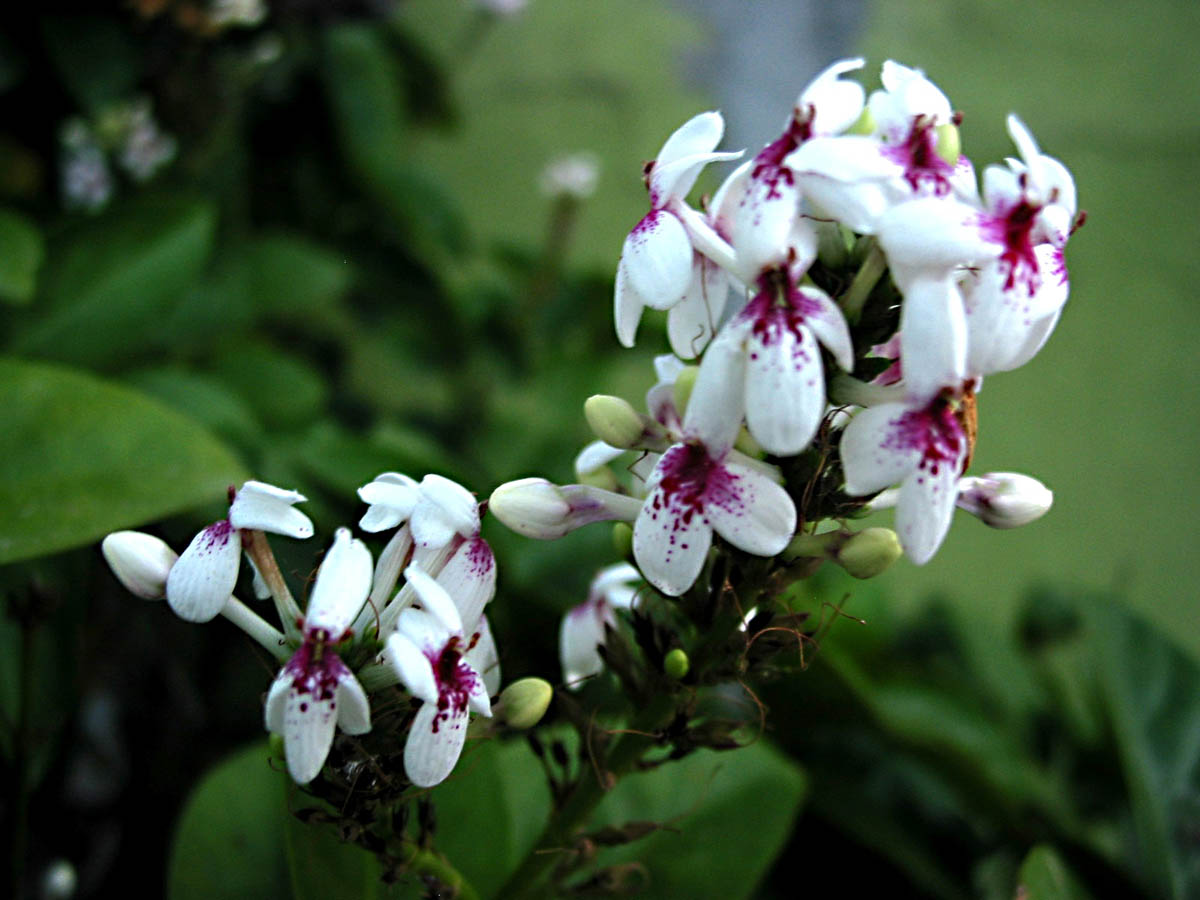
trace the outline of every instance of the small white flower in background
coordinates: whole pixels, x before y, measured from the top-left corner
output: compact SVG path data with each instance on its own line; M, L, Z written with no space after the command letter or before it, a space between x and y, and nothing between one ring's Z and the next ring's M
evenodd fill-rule
M529 0L475 0L477 6L482 9L497 16L506 17L517 15L524 11L528 5Z
M540 176L539 185L543 193L551 197L567 197L579 200L587 199L594 194L599 174L599 159L593 154L585 152L559 157L547 165Z
M423 701L411 726L404 753L405 770L410 781L420 787L430 787L443 781L454 768L464 745L470 711L490 717L489 687L482 672L489 668L488 657L495 657L494 645L483 640L484 630L466 634L459 609L444 588L426 573L410 565L404 574L408 584L413 585L422 608L406 608L399 616L397 632L387 639L385 657L409 692Z
M1024 474L1000 472L960 478L958 485L958 507L974 515L990 527L1004 529L1024 526L1042 517L1050 508L1053 502L1053 493L1037 479Z
M968 450L968 439L955 411L954 400L947 391L926 403L886 403L860 411L846 427L841 440L841 456L846 478L846 492L852 496L865 496L900 483L895 526L906 554L919 566L934 556L949 527L958 493L958 482Z
M264 0L210 0L208 15L211 22L218 27L241 27L250 28L258 26L266 19L268 8Z
M166 584L166 598L172 609L184 620L205 623L220 614L236 583L242 554L241 530L259 530L300 539L312 537L313 524L306 515L294 508L294 504L305 500L304 495L257 481L247 481L231 498L229 517L212 524L197 534L172 568Z
M637 569L625 562L603 568L591 582L587 600L569 610L562 620L559 635L559 649L565 684L571 689L577 689L584 681L602 672L604 664L598 648L605 643L605 625L616 626L615 609L630 609L638 596L635 585L642 579Z
M310 782L321 770L332 744L336 725L349 734L361 734L370 731L370 709L366 692L333 648L349 636L347 629L365 602L371 582L372 566L370 551L345 528L339 528L317 575L303 623L303 642L277 676L269 691L265 708L266 729L283 736L289 774L299 784Z
M97 213L108 204L115 190L115 183L105 155L91 129L81 119L71 119L64 126L60 134L61 154L61 187L64 205L69 209L75 209L90 213Z
M130 104L124 130L124 134L117 152L117 159L121 166L135 182L146 182L159 170L174 159L177 149L177 143L174 137L162 131L153 116L149 100L144 98Z

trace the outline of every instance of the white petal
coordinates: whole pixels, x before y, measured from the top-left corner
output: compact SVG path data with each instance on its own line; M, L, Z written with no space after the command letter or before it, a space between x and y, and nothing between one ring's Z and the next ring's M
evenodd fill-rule
M626 239L621 256L621 263L625 266L628 285L650 307L661 310L668 309L683 297L691 278L693 250L686 230L678 218L669 211L653 210L637 224Z
M636 593L630 585L641 580L640 572L626 561L608 566L600 570L589 585L589 594L597 594L605 596L612 605L629 608ZM634 593L624 601L615 601L609 592L617 588L624 588Z
M501 680L500 660L494 637L486 616L481 616L477 627L478 639L475 645L464 657L469 666L477 672L482 679L486 694L493 695L499 693Z
M293 682L286 695L283 733L285 744L285 754L290 775L297 783L305 784L317 776L324 764L332 744L336 723L335 701L334 696L321 696L319 687L314 690L311 681L307 683L310 689L302 689Z
M279 673L270 688L265 702L264 713L265 726L269 732L282 735L285 728L285 719L286 699L292 684L292 677L283 669Z
M410 529L407 525L399 528L385 546L377 561L373 575L370 597L378 610L391 598L400 574L406 564L413 547L413 542Z
M740 158L743 154L738 152L703 153L688 155L665 165L658 161L650 173L649 184L652 202L655 206L667 206L673 201L682 200L688 194L704 167L711 162L727 161Z
M616 275L614 297L614 317L616 332L620 343L627 348L633 348L637 330L645 303L641 297L632 287L627 272L627 264L623 254L619 263Z
M691 484L676 484L680 480L673 473L678 469L680 461L703 450L677 443L663 455L649 480L653 486L634 525L634 557L646 580L666 595L677 596L692 586L704 565L704 560L713 541L713 529L708 520L703 500Z
M459 613L463 632L468 635L475 630L485 607L495 595L497 570L494 555L488 543L481 538L476 537L465 541L456 551L438 575L436 581L452 599Z
M697 115L686 122L670 135L658 153L655 165L668 165L683 157L710 152L717 146L723 136L724 122L719 111L709 111Z
M887 403L864 410L854 417L844 431L840 447L840 453L846 477L846 492L852 496L871 494L899 482L917 466L923 452L911 442L899 439L904 427L903 418L911 409L903 403Z
M1031 297L1021 284L1009 290L1002 289L1006 278L999 265L993 264L984 269L972 293L968 320L968 371L975 376L1010 370L1022 364L1029 358L1025 354L1035 332L1041 333L1048 319L1058 312L1066 298L1066 286L1058 281L1058 276L1043 270L1042 287ZM1055 250L1048 245L1042 245L1051 253Z
M242 550L240 536L228 520L221 520L198 533L172 567L166 580L166 598L174 612L185 620L193 622L207 622L217 616L230 596L236 583Z
M745 397L745 354L743 344L750 327L750 323L736 317L725 326L704 355L688 405L683 424L686 435L701 441L713 456L720 456L732 446L741 427Z
M331 640L337 641L353 621L365 603L372 581L372 562L370 552L360 540L352 538L350 529L340 527L335 534L334 542L327 553L318 571L315 584L309 599L305 620L305 631L325 630Z
M371 730L371 722L369 700L357 678L347 668L339 680L336 695L337 724L344 733L353 735L364 734Z
M410 518L419 498L419 488L417 482L406 475L391 472L381 474L372 482L358 489L360 499L371 506L359 522L364 531L375 532L394 527Z
M105 560L122 585L132 593L145 599L162 599L165 595L165 586L171 568L179 557L163 540L151 535L135 531L121 531L109 534L104 539L101 546Z
M440 475L428 474L422 479L421 486L422 501L418 506L418 510L430 510L429 503L437 512L439 517L455 532L465 537L478 533L480 524L477 501L473 494L457 483ZM425 544L433 543L416 538L414 523L414 538Z
M560 625L559 638L559 653L565 684L572 689L580 687L584 681L600 673L605 666L597 648L604 643L605 608L602 602L587 601L567 611Z
M945 536L950 524L957 497L957 482L962 459L956 465L940 464L935 475L927 465L908 475L901 486L896 513L896 529L905 552L916 565L923 565L933 557Z
M729 289L727 279L718 267L697 254L694 261L692 281L683 299L671 309L668 315L668 336L674 353L684 359L692 359L701 353L711 338L721 317Z
M438 689L430 660L421 649L403 633L395 633L387 639L385 647L385 658L410 694L429 703L436 704L438 697Z
M793 172L782 165L769 166L763 174L751 177L749 188L734 216L732 227L732 244L737 254L742 275L748 277L768 266L781 264L787 261L793 226L799 211L800 191Z
M711 497L705 508L713 528L722 538L743 551L762 556L774 556L784 549L794 534L797 516L794 503L784 488L754 469L726 461L725 469L731 480L728 488Z
M946 387L958 387L965 374L967 335L966 317L962 297L955 282L947 277L914 280L907 287L901 309L901 365L907 394L912 399L926 401Z
M919 278L945 274L958 266L993 257L999 252L995 243L988 240L981 227L979 213L968 206L948 198L925 197L901 204L888 211L878 222L878 237L893 270L914 271ZM901 278L896 281L903 292L907 287Z
M799 289L805 300L805 315L806 323L820 341L832 354L836 362L847 372L852 371L854 362L853 346L849 328L841 309L828 295L816 288L803 287Z
M814 135L840 132L854 123L860 116L864 102L865 92L861 85L853 81L842 80L839 75L863 68L864 61L861 57L836 61L814 78L801 94L796 105L803 115L808 107L812 107L814 115L809 128Z
M845 135L834 137L814 137L800 145L785 161L799 175L817 175L850 185L867 180L881 180L900 177L904 174L904 166L884 154L882 143L876 138L860 135Z
M294 508L293 504L305 501L305 497L297 492L283 489L258 481L248 481L237 492L230 506L229 519L234 528L260 530L297 538L307 538L313 535L313 525L308 516Z
M574 470L577 477L582 478L597 471L602 467L620 457L626 450L614 447L601 441L594 441L583 448L577 456L574 462Z
M406 581L416 592L422 608L437 619L449 633L463 634L463 624L454 601L444 588L425 572L414 566L410 565L405 572Z
M450 774L458 760L465 742L469 716L466 710L460 712L452 709L440 714L435 703L425 703L418 712L412 724L404 751L404 765L408 780L418 787L431 787L440 783Z
M424 655L431 660L439 657L453 633L448 630L440 620L430 613L422 609L408 607L400 611L397 622L397 633L403 635L419 648Z
M470 671L473 678L470 682L468 700L470 710L487 717L492 716L490 699L485 681L470 663L470 661L464 658L467 667Z
M821 175L805 174L798 177L807 204L815 215L825 218L837 220L853 231L863 235L876 233L879 220L892 203L884 181L869 180L857 182L842 182Z
M1027 166L1032 166L1041 155L1035 140L1031 133L1021 120L1014 114L1009 114L1006 120L1007 129L1022 159Z
M1039 352L1054 329L1061 315L1061 309L1039 321L1030 331L1024 345L1008 362L1008 371L1017 368L1028 362Z
M784 315L778 315L772 327L758 328L748 340L746 370L746 423L751 435L769 452L781 456L794 455L810 443L825 412L825 384L820 351L815 338L807 327L799 323L790 328Z

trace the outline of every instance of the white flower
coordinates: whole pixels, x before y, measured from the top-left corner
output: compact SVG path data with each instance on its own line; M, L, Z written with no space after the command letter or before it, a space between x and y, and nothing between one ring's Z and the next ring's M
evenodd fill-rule
M567 688L575 689L603 670L604 664L598 648L605 643L605 626L616 626L614 609L630 609L638 595L634 584L642 579L637 569L626 563L620 563L602 569L591 583L587 600L569 610L562 620L559 635L560 659Z
M443 781L454 768L464 745L470 711L490 717L489 687L482 672L489 668L488 657L495 657L494 645L483 639L484 630L466 636L462 616L448 592L427 574L412 566L405 573L406 581L415 588L422 609L406 608L399 617L397 632L387 639L385 657L409 692L423 702L411 726L404 753L405 770L410 781L420 787L430 787Z
M167 544L157 537L136 531L122 531L106 535L101 546L102 552L113 573L130 592L145 599L162 599L165 595L167 578L178 556Z
M599 174L599 163L597 157L590 153L578 153L554 159L543 171L539 180L541 191L551 197L567 197L579 200L587 199L594 194Z
M704 166L710 162L736 158L741 154L712 152L723 135L724 121L718 112L705 112L688 121L668 138L654 161L648 165L645 177L650 196L651 210L626 237L618 266L614 297L614 315L618 338L627 348L632 346L643 308L669 310L689 296L696 296L695 280L701 272L700 294L704 294L703 267L696 258L696 250L706 254L726 244L697 212L683 202ZM726 245L721 253L729 259L733 256ZM675 348L685 355L690 355L688 348ZM690 307L689 317L696 311Z
M370 507L359 523L364 531L379 532L409 521L414 542L421 548L439 548L448 545L456 534L467 537L478 533L480 525L478 506L475 496L454 481L435 474L427 474L420 483L403 474L389 472L377 476L375 480L359 489L359 496Z
M706 372L702 369L684 421L684 441L669 447L658 461L647 482L647 495L634 526L633 547L634 557L646 580L669 596L681 595L694 583L703 566L714 532L739 549L760 556L773 556L781 552L795 531L796 513L794 502L778 482L779 472L731 449L741 423L743 380L737 376L736 367L724 367L733 371L734 378L714 379L711 388L701 385Z
M317 574L303 626L303 642L278 675L269 692L264 712L267 730L283 735L289 773L297 783L309 783L321 770L333 741L335 726L352 735L370 731L370 704L363 687L333 649L349 636L348 627L364 604L371 583L372 565L369 550L345 528L340 528Z
M961 478L958 483L958 507L974 515L990 527L1005 529L1023 526L1038 519L1048 512L1053 502L1053 493L1036 478L1018 473L999 472Z
M639 513L642 504L639 500L589 485L558 486L542 478L532 477L504 483L491 494L488 508L498 519L515 532L535 539L548 540L557 539L587 524L600 521L632 521Z
M256 481L248 481L231 498L229 517L212 524L197 534L171 569L166 584L166 598L172 609L183 619L195 622L209 621L220 613L236 584L242 552L241 530L258 530L298 538L307 538L313 535L312 521L292 505L306 499L302 494Z
M947 532L958 495L957 483L968 449L968 440L955 412L953 398L947 390L927 403L885 403L859 412L844 430L841 443L841 456L846 478L846 492L853 497L872 494L900 482L895 526L906 553L919 566L932 558Z

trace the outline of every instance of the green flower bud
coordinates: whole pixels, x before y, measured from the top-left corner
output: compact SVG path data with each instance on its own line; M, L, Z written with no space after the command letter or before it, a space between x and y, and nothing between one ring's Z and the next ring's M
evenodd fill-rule
M607 466L602 466L591 471L579 475L580 483L607 491L617 491L620 487L616 477L611 468Z
M614 549L620 558L626 560L632 560L633 529L627 522L618 522L613 525L612 540Z
M690 668L690 661L685 651L679 648L674 648L665 655L663 666L665 674L673 680L682 680L687 674Z
M698 372L698 366L685 366L677 375L674 382L674 406L681 420L684 416Z
M546 680L535 677L527 677L512 683L502 692L494 712L494 716L511 728L521 730L531 728L541 720L549 705L553 695L553 688Z
M748 456L755 459L761 459L765 456L765 452L761 446L754 438L744 426L739 432L734 445L735 449Z
M935 127L937 154L949 164L953 166L957 164L961 151L961 137L958 127L952 123L946 123Z
M879 575L892 565L903 553L897 534L892 529L872 527L850 537L837 553L835 559L852 577L866 579Z
M648 442L655 443L653 439L660 430L656 423L636 411L628 401L618 397L607 395L593 395L585 402L584 413L590 427L598 438L611 446L626 449L642 449Z
M858 119L846 130L845 134L864 135L868 135L874 132L875 128L875 122L868 108L864 106Z

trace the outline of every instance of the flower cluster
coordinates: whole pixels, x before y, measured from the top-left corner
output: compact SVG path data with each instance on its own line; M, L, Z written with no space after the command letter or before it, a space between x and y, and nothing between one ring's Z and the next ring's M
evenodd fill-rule
M1052 494L1027 475L964 476L976 438L978 393L984 376L1020 367L1039 351L1057 323L1069 292L1064 247L1078 224L1074 183L1064 165L1043 153L1016 115L1006 121L1018 156L983 170L982 187L960 145L960 117L942 91L917 70L889 60L882 67L880 88L869 95L849 74L863 67L862 59L833 63L802 91L780 134L729 174L711 196L692 206L687 198L706 166L744 155L719 150L724 124L719 112L701 113L674 132L643 171L651 208L625 239L616 273L614 311L617 339L632 347L645 309L664 311L672 356L661 357L645 415L614 397L593 397L585 411L600 442L585 449L576 463L583 484L559 487L537 478L504 484L492 495L491 510L515 531L550 539L588 522L608 519L633 522L632 555L644 579L666 596L682 595L698 581L717 537L731 550L770 559L819 535L822 522L844 523L866 511L895 505L899 544L917 565L931 560L947 533L956 504L998 528L1026 523L1048 510ZM626 450L638 453L633 484L621 485L607 466ZM834 560L849 536L841 531L824 545Z
M406 779L421 788L444 781L462 753L470 711L488 717L500 682L498 654L484 611L496 591L496 565L491 549L480 534L480 511L474 496L453 481L431 474L419 482L398 473L385 473L358 491L369 507L358 524L367 533L392 532L373 566L370 549L347 528L338 528L320 566L305 611L301 611L280 573L265 537L266 532L303 540L314 535L312 521L295 507L306 499L298 493L253 480L230 492L228 515L200 531L180 556L156 537L138 532L115 532L101 546L112 571L131 592L149 599L165 597L172 609L187 621L204 622L224 614L283 663L265 698L266 729L283 737L287 767L295 782L308 783L321 773L338 729L354 736L372 731L370 690L391 689L399 682L412 698L404 755ZM233 596L243 554L251 562L256 595L276 601L282 632ZM522 720L540 718L522 708Z

